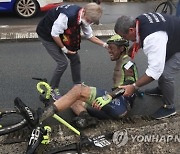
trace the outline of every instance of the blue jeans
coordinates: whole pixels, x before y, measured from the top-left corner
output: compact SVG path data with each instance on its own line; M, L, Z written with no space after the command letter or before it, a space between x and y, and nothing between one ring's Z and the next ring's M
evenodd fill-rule
M180 17L180 0L179 0L177 5L176 12L176 16Z

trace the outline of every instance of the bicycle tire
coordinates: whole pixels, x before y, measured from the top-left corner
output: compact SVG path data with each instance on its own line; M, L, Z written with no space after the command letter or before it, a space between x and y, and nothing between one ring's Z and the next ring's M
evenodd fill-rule
M110 145L110 141L109 143L106 139L112 139L114 132L110 132L108 133L107 133L100 135L89 138L86 136L81 136L81 141L76 143L72 143L62 147L55 147L50 150L47 154L68 154L66 153L75 154L81 154L81 151L83 147L93 146L93 145L97 147L101 147L101 148L105 146Z
M47 154L67 154L68 153L72 154L76 154L79 153L77 154L81 153L80 150L80 148L78 144L77 143L73 143L71 144L59 147L55 147L47 151Z
M23 128L27 125L27 123L25 119L19 114L15 111L11 110L7 111L0 111L0 126L1 124L0 131L0 136L3 135L11 133Z
M163 2L161 3L156 7L155 12L167 14L172 15L173 10L172 5L168 2Z

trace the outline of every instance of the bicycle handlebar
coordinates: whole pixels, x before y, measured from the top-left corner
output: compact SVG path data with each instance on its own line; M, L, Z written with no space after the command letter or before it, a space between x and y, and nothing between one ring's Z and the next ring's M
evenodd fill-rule
M39 82L38 82L36 87L37 87L38 92L42 94L45 94L45 98L47 99L51 99L50 98L51 87L47 82L41 81ZM46 89L46 93L43 89L42 87L43 85Z

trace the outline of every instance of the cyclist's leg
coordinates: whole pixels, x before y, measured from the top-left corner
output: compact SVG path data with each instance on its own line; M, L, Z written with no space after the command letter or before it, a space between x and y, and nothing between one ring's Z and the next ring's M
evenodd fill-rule
M43 121L54 114L54 113L65 110L66 109L70 107L78 100L82 101L86 101L88 98L90 94L90 88L87 86L83 84L78 84L76 85L69 91L59 99L56 101L50 106L44 109L44 111L41 115L39 119L39 122L42 122Z
M27 106L21 101L16 101L15 105L22 114L27 121L28 121L30 125L34 126L38 124L38 120L40 124L43 121L49 117L50 117L55 113L59 111L62 111L66 109L72 105L72 104L78 100L85 101L89 98L91 91L91 90L88 86L81 84L76 84L72 89L59 99L56 101L51 105L47 107L42 111L43 110L37 110L39 111L35 112L30 108ZM39 115L37 121L37 118L31 118L37 116L35 115ZM41 111L41 113L37 112L40 111Z
M96 118L93 117L89 115L85 106L87 105L85 105L86 103L84 102L79 100L75 102L71 107L71 108L73 111L77 116L72 119L72 122L75 127L83 129L89 127L95 126L98 123ZM93 98L95 93L96 96L95 88L93 87L89 87L91 91L90 94L91 95L87 97L92 98Z
M80 113L86 111L87 111L85 107L84 106L84 102L79 100L75 102L71 107L71 108L75 114L75 115L79 116Z
M66 109L71 106L78 100L82 101L86 101L89 98L91 91L90 87L87 86L83 84L75 84L77 85L73 85L75 86L58 100L54 102L55 105L59 111L65 110Z
M91 113L91 115L96 117L98 118L99 115L97 114L101 114L100 112L104 112L99 110L98 110L91 107L92 104L94 100L98 97L105 95L106 91L104 90L97 89L96 87L89 87L91 90L91 92L89 97L87 101L85 102L87 103L80 101L76 101L71 107L73 111L76 115L78 115L82 112L84 112L88 110L89 113ZM99 120L100 119L104 119L104 114L105 113L102 113L103 116L100 116ZM94 115L93 114L94 112Z
M75 127L83 129L89 127L91 127L97 125L98 122L96 118L91 116L90 115L87 111L85 107L84 107L82 103L80 107L79 105L77 109L76 107L76 112L78 115L79 116L75 116L72 120L72 123Z
M101 90L97 89L94 87L89 87L90 89L90 94L86 102L86 103L81 101L81 102L79 101L74 104L71 107L73 110L78 116L74 118L73 119L73 124L77 127L83 129L85 128L94 126L98 124L98 122L97 118L100 119L109 119L108 115L104 112L105 111L95 109L91 107L90 107L95 99L98 97L105 95L105 90Z
M106 94L108 92L105 90L100 89L93 87L91 87L91 94L89 98L86 102L87 103L86 106L87 110L90 115L99 119L108 119L110 118L108 114L109 113L107 113L102 110L98 110L92 107L91 107L93 102L94 102L95 99L102 96Z
M95 117L100 120L104 120L111 119L111 118L107 113L102 110L99 110L94 108L90 106L87 106L87 110L90 115L91 116Z

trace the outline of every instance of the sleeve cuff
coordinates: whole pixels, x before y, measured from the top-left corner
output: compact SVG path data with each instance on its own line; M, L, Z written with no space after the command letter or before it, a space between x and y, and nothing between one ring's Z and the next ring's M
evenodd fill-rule
M152 72L147 69L145 73L146 73L147 76L151 77L155 80L158 80L160 78L161 74Z

